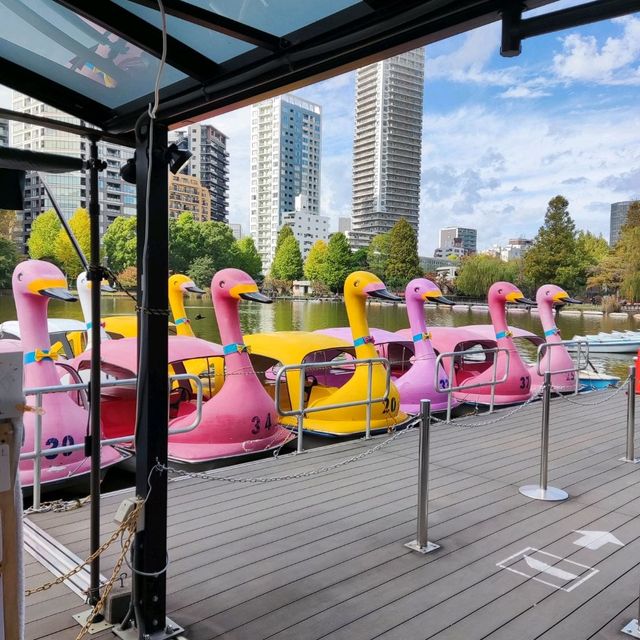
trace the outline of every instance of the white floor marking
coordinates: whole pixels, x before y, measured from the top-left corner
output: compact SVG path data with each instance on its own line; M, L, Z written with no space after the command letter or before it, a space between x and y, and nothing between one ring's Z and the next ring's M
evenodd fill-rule
M569 593L599 572L598 570L583 564L531 547L526 548L497 563L496 566L514 573Z
M596 550L609 543L624 546L624 544L611 533L606 531L574 530L575 533L583 534L582 536L573 542L573 544L592 550Z

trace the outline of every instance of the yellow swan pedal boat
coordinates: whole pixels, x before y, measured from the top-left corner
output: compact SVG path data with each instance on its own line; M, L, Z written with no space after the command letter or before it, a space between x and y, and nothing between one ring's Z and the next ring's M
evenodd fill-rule
M304 407L318 410L304 415L303 428L307 431L329 436L349 436L364 433L366 429L366 405L321 409L325 406L367 399L368 365L353 365L353 359L378 358L374 344L369 335L365 301L368 296L392 300L398 299L387 292L381 280L369 272L354 272L345 281L345 302L354 339L352 343L334 337L312 332L291 331L254 334L245 336L256 371L262 372L263 385L275 396L276 373L281 366L309 363L336 362L329 368L308 368L304 379L299 370L288 370L281 378L280 409L300 409L300 385L304 385ZM399 410L400 402L397 388L392 382L387 400L373 404L371 408L371 431L388 430L406 421L409 416ZM386 371L381 363L372 364L372 398L383 397L386 385ZM284 424L295 427L298 419L294 416L281 417Z

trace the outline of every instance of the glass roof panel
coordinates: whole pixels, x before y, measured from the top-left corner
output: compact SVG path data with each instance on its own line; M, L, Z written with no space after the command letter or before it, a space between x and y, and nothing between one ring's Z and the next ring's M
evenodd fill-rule
M189 3L277 36L283 36L349 7L363 3L358 0L187 0Z
M119 37L49 0L0 0L0 5L4 5L0 22L0 56L18 64L109 107L114 108L151 93L153 89L159 60ZM188 77L173 67L165 66L160 85L164 87Z
M253 45L168 15L167 20L167 31L170 35L195 49L215 62L222 63L255 47ZM115 3L148 22L159 29L161 28L161 19L159 11L148 8L127 0L114 0Z

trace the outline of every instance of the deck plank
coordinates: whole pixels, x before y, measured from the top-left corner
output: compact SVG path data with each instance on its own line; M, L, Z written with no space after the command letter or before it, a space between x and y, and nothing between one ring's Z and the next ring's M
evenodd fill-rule
M556 398L551 407L550 482L567 490L572 498L564 503L530 501L517 492L518 485L536 482L539 462L540 406L539 401L488 427L433 424L430 478L430 538L442 543L442 549L428 556L416 556L401 544L416 536L417 431L405 433L377 453L318 476L313 470L363 452L378 441L352 440L314 449L302 456L287 455L219 469L209 474L235 478L296 474L310 474L292 481L265 484L229 483L198 478L173 480L169 483L168 539L171 563L168 570L168 614L187 629L190 640L239 639L423 640L427 638L580 640L619 637L619 629L637 614L640 538L636 520L640 505L640 468L619 461L624 452L626 408L623 393L594 408L587 404L611 393L580 396L581 407ZM26 639L74 640L79 628L69 616L86 608L81 599L61 585L28 600ZM594 576L569 593L504 569L496 563L530 546L560 557L559 563L575 562L598 569ZM88 507L64 513L33 514L28 517L80 557L87 555ZM626 546L608 545L596 551L576 547L574 530L612 530ZM119 492L102 497L101 531L104 539L115 527L112 516L127 492ZM51 578L51 573L27 558L27 585L32 586ZM102 571L107 576L119 552L115 547L103 554ZM494 416L471 416L466 422L489 421L511 410L502 410ZM95 640L114 636L100 633Z

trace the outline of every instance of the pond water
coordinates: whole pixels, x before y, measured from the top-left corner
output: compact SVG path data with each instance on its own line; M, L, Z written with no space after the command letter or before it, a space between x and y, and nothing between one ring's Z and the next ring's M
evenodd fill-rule
M346 313L342 301L278 300L270 305L245 302L241 304L241 322L244 333L290 330L312 330L329 327L344 326L348 323ZM576 335L594 334L600 331L623 330L627 329L640 330L640 323L631 317L627 320L593 316L567 316L560 313L556 322L566 340ZM187 312L192 321L193 329L198 336L207 340L219 342L219 334L209 296L189 296L186 302ZM447 306L427 310L427 324L434 326L456 326L489 323L488 312L453 310ZM368 314L370 326L394 331L408 326L405 305L375 302L369 305ZM628 365L633 363L633 354L592 354L590 358L594 365L602 371L626 378ZM103 300L103 315L134 314L134 302L125 296L105 296ZM83 320L79 303L66 303L52 299L49 304L49 316ZM542 335L538 314L522 313L509 313L509 324ZM1 294L0 299L0 322L16 318L13 298L8 294ZM199 320L195 319L196 314L204 317Z

